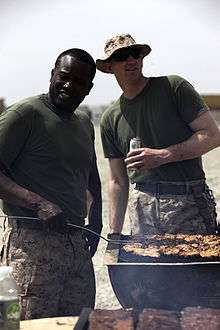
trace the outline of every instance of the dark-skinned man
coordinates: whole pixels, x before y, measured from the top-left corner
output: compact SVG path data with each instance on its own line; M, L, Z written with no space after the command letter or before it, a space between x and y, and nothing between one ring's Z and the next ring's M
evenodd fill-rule
M86 203L86 195L88 190L93 197L88 217L88 227L99 234L102 228L101 209L101 186L96 161L94 142L94 128L87 115L76 109L93 87L93 80L96 69L94 61L86 51L75 48L64 51L58 56L51 74L49 92L23 100L10 107L0 118L0 160L1 164L0 183L0 197L4 203L4 211L8 216L8 224L5 229L3 238L2 263L13 267L13 273L20 292L21 318L26 319L70 315L79 315L83 307L94 307L95 299L95 277L91 258L95 254L99 240L96 236L88 235L79 228L68 225L84 226L87 214Z

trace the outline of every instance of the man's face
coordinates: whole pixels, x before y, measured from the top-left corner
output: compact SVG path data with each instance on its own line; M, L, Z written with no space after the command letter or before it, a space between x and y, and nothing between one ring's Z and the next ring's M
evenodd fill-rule
M80 61L69 55L66 55L62 57L60 62L56 68L52 72L50 82L49 94L50 100L54 106L63 110L67 112L73 112L79 105L89 93L93 85L92 82L93 77L90 65Z
M141 51L136 48L128 48L126 49L120 50L116 52L115 51L115 55L113 55L109 64L110 71L115 74L116 78L118 78L123 81L128 79L131 80L139 78L142 74L143 60L143 58L141 54Z

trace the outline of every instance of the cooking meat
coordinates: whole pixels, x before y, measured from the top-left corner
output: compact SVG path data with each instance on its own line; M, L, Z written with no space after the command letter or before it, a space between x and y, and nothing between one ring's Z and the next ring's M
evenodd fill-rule
M220 236L210 235L203 236L201 235L191 235L179 234L175 235L169 234L164 235L153 235L142 237L138 243L134 237L134 241L132 241L122 246L121 251L139 256L143 256L159 258L166 256L185 257L184 258L190 257L197 258L199 262L202 259L220 259Z

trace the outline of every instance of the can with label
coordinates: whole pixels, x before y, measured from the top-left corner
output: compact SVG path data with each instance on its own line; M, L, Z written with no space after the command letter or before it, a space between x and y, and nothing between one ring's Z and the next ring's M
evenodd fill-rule
M141 139L138 137L134 137L136 138L132 138L130 141L130 148L129 150L131 151L136 149L141 148Z

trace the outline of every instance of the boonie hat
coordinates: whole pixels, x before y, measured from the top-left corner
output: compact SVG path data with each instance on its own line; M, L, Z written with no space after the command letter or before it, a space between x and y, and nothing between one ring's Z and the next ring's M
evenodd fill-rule
M149 45L145 44L139 44L134 40L130 34L119 34L107 40L104 47L104 51L105 55L101 58L96 60L96 63L97 69L101 71L106 73L110 73L105 67L105 65L113 54L117 50L129 47L138 48L142 49L142 58L149 54L151 52L151 48Z

